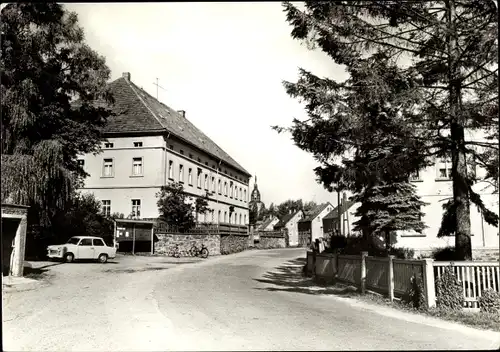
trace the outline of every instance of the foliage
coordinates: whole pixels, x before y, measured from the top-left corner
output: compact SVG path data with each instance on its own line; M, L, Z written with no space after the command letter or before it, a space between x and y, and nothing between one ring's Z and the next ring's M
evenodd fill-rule
M407 182L391 182L389 183L365 188L361 193L353 197L354 201L362 204L357 209L355 215L361 218L354 223L353 231L358 231L371 236L383 235L387 249L391 249L394 243L391 238L395 231L402 230L413 230L420 233L426 227L421 220L423 214L420 210L426 203L422 202L416 194L415 186Z
M440 278L436 278L436 304L438 308L442 308L452 310L462 310L464 302L463 288L459 281L454 274L452 266L445 268L445 269Z
M411 248L401 247L390 248L390 254L395 256L396 258L401 259L406 259L406 260L410 259L414 259L415 255L415 250Z
M1 48L2 54L0 65L1 69L2 151L2 202L8 199L14 203L30 205L29 214L33 227L47 232L57 213L66 208L71 203L74 192L85 173L76 161L77 155L99 152L101 137L100 129L105 125L106 119L111 113L106 104L113 101L105 85L111 73L104 60L84 42L83 30L78 24L77 14L66 11L62 5L54 3L10 3L1 10L0 26L2 34Z
M343 65L350 76L348 80L341 82L328 78L321 78L301 68L298 83L284 82L287 92L305 103L309 119L305 121L294 120L294 126L289 129L296 145L312 154L323 165L315 170L320 181L329 189L347 188L358 193L373 180L386 179L385 174L411 173L434 162L435 158L451 154L452 165L454 222L451 232L455 234L457 251L462 259L471 259L469 201L473 202L482 212L489 223L495 225L499 218L488 211L472 187L473 181L467 170L467 158L488 170L488 179L493 180L498 174L498 94L497 40L498 33L498 11L492 1L443 1L421 2L373 0L365 1L306 2L303 8L288 2L283 3L288 22L292 27L292 37L305 42L313 49L319 48L333 59L336 64ZM465 129L481 130L485 138L481 140L466 140ZM284 128L275 127L279 132Z
M196 219L198 218L198 214L204 214L211 210L210 209L208 206L209 202L208 204L209 195L207 194L203 197L197 197L195 201L195 205L194 206L196 215Z
M500 315L500 293L492 289L489 289L482 291L481 296L479 299L479 304L481 312L497 314Z
M433 249L431 256L434 260L439 261L450 261L457 260L457 257L454 246L450 246L446 247Z
M160 215L158 220L165 222L170 225L172 225L179 229L179 231L185 231L191 228L195 225L195 220L193 214L193 206L187 202L188 196L184 193L184 189L182 184L178 182L173 182L163 187L156 195L158 199L157 203Z
M415 275L410 278L411 281L411 285L408 291L403 297L404 302L410 305L414 308L418 310L426 310L427 308L426 302L425 291L423 281L419 275Z

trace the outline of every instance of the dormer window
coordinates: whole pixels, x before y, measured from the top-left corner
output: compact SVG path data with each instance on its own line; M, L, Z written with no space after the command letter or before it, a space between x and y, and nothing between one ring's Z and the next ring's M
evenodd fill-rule
M143 145L143 143L141 142L133 142L134 147L142 147Z
M182 150L179 151L181 155L184 155L184 151Z
M108 148L113 148L114 146L114 144L112 143L108 143L110 142L104 144L104 146L105 148L110 149Z
M169 145L169 149L173 150L174 148L174 146L173 145Z

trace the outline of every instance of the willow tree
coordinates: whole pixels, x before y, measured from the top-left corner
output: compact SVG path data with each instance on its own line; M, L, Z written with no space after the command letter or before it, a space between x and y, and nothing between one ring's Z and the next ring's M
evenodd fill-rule
M382 60L388 60L394 65L404 68L402 72L415 87L413 108L415 115L412 122L421 127L415 135L406 138L419 139L422 129L430 129L431 142L417 154L424 156L451 155L452 167L453 199L449 206L456 240L455 245L459 258L471 259L470 201L474 202L482 211L487 222L497 226L498 217L484 206L479 196L472 188L473 182L467 172L467 157L473 157L479 165L491 171L499 167L491 162L498 159L498 62L497 58L498 42L498 16L495 2L488 0L453 1L432 1L374 0L370 1L342 1L320 2L307 1L301 9L287 2L283 4L288 23L293 27L292 37L310 44L310 48L319 48L349 72L357 67L362 59L377 53ZM320 78L302 69L296 91L292 94L308 102L306 108L310 116L320 115L327 119L336 111L349 103L343 91L345 85L332 79ZM292 129L295 141L309 129L320 129L321 124L328 124L321 118L303 122L297 121ZM329 139L318 139L311 151L341 155ZM481 130L487 136L482 140L466 140L465 129ZM326 165L319 175L333 174L335 167ZM353 136L342 135L341 143L352 143ZM339 136L334 129L330 127L331 137ZM490 177L495 177L495 173L489 172Z
M51 219L57 211L65 207L85 173L76 160L78 155L86 153L97 153L100 147L101 135L100 130L110 113L108 106L112 99L105 87L110 75L105 59L94 51L85 43L83 30L78 24L77 14L66 11L62 5L54 3L12 3L2 8L0 20L2 57L0 63L1 68L2 150L2 200L30 206L31 219L43 227L50 225Z

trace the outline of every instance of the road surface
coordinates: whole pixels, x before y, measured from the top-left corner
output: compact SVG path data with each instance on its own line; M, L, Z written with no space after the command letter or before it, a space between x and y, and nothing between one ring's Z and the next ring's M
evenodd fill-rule
M498 349L500 345L500 334L467 328L456 324L396 311L389 308L367 305L351 299L328 294L329 290L315 287L310 280L301 277L300 271L305 253L304 249L283 249L279 250L252 251L182 264L174 264L171 258L141 258L121 257L114 263L104 265L88 263L54 265L46 268L50 284L36 290L4 294L4 350L69 351L117 351L212 350L382 350L451 349Z

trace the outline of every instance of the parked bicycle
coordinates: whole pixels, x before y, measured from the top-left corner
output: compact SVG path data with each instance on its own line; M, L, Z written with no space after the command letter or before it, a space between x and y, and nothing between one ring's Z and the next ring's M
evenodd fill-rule
M171 247L167 253L167 255L172 257L179 258L181 256L181 252L178 245L177 244L172 247Z
M189 252L191 256L196 257L207 258L209 254L208 248L203 244L201 249L198 248L194 242L193 245L190 250Z

